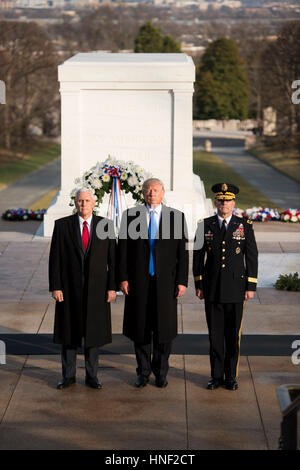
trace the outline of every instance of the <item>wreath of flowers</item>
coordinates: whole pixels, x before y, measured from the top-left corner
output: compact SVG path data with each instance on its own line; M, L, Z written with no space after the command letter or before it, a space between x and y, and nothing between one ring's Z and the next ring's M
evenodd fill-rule
M2 214L2 218L5 220L12 221L18 221L37 220L42 221L46 212L46 209L38 210L33 210L20 208L18 209L11 209L7 210Z
M92 194L96 196L96 207L99 207L103 201L105 194L110 194L114 191L123 191L126 193L130 193L134 200L140 203L144 202L142 191L142 186L145 180L151 177L152 175L131 160L127 162L113 158L109 155L107 159L103 162L99 162L89 170L84 173L83 176L75 179L75 186L70 194L71 199L70 206L74 206L76 193L78 189L83 188L89 190Z

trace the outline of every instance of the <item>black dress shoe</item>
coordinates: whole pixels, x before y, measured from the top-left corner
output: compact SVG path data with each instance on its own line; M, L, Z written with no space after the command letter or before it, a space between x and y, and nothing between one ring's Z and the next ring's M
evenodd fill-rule
M59 382L57 386L57 389L61 390L62 389L68 388L68 387L76 382L76 378L74 377L70 377L72 378L66 378Z
M159 378L159 379L157 378L155 382L156 386L160 388L165 388L168 384L168 380L167 382L166 378Z
M213 376L209 381L207 387L208 390L213 390L219 388L220 385L222 385L223 381L222 379L213 378Z
M226 389L231 390L237 390L238 388L238 383L234 376L230 378L226 379L225 382Z
M147 376L139 375L136 382L135 383L135 387L139 388L144 387L146 386L149 381L149 378Z
M89 379L85 379L85 385L89 386L91 388L96 389L100 389L102 388L102 384L98 379L94 379L88 378Z

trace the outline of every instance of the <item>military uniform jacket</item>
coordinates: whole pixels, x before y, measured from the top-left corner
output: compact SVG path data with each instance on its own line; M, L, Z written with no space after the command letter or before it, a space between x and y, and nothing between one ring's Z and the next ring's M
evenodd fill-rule
M257 283L258 259L258 255L252 222L242 218L232 215L231 219L228 225L224 240L222 240L218 217L216 216L207 218L199 224L196 232L193 256L193 272L196 289L200 289L204 291L205 300L223 303L234 303L243 302L246 291L255 291Z

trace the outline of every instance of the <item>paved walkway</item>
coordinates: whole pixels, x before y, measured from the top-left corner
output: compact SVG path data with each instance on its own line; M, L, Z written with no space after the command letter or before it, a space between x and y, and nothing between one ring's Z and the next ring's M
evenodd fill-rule
M6 365L0 365L0 449L101 449L128 450L150 449L167 450L238 449L278 449L281 416L276 391L279 384L300 383L300 366L292 363L290 355L241 355L239 369L239 388L235 393L222 388L212 392L206 390L209 371L209 355L172 354L170 362L169 385L165 390L156 388L152 377L148 386L141 390L134 388L136 361L133 354L111 354L104 346L100 360L99 374L104 388L98 392L84 386L84 358L79 354L78 363L77 384L64 391L55 390L61 375L60 357L56 354L34 355L8 355ZM0 235L0 339L5 334L51 334L53 329L54 303L48 294L47 267L49 240L33 238L32 222L24 222L20 233L14 224L15 232ZM259 287L255 299L246 305L242 332L246 335L270 335L276 340L277 335L287 335L298 340L300 332L299 315L300 292L278 292L272 288ZM187 335L207 335L203 302L195 297L191 272L188 291L178 306L179 333ZM270 254L271 243L280 254L290 254L300 236L299 227L291 226L291 235L296 237L297 241L289 241L287 224L275 225L286 242L272 241L274 226L266 224L269 230L268 241L264 237L263 224L257 225L257 237L264 240L259 243L262 254ZM121 334L123 311L123 297L119 297L112 307L113 334Z
M246 180L259 190L266 196L275 203L276 206L284 209L293 208L300 208L300 183L299 183L285 175L246 152L244 148L244 141L241 139L218 137L211 133L205 135L202 132L202 136L194 136L194 147L203 146L206 139L212 140L212 152L224 161L227 165L231 167Z

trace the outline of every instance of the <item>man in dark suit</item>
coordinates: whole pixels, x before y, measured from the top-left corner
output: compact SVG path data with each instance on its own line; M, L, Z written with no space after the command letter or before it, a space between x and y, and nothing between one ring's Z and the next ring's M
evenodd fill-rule
M54 342L62 345L62 379L56 388L60 389L67 388L76 381L76 349L84 343L86 377L85 384L98 390L103 386L97 377L98 361L98 347L111 342L111 321L110 302L116 299L115 266L115 252L116 248L112 221L93 215L95 201L90 191L83 189L77 192L75 202L77 213L73 215L56 220L51 243L49 262L49 289L56 301L54 335Z
M235 185L224 183L213 185L212 191L216 193L215 200L217 215L204 219L199 225L196 232L193 259L193 272L197 297L205 300L205 310L209 333L210 347L211 378L207 386L210 390L218 388L225 381L226 389L235 390L239 387L237 381L242 319L244 302L253 298L257 283L258 259L257 249L252 222L232 214L235 203L235 197L239 190Z
M134 341L137 364L137 376L136 387L144 387L148 383L150 374L154 372L156 386L163 388L168 384L166 377L168 372L172 341L177 334L177 299L184 295L188 281L188 265L187 234L184 213L168 207L162 204L164 193L163 183L159 179L153 178L146 181L143 186L143 193L146 204L138 206L128 210L123 214L118 244L119 262L119 277L121 289L126 296L123 329L123 334ZM151 345L153 341L153 351L151 355Z

